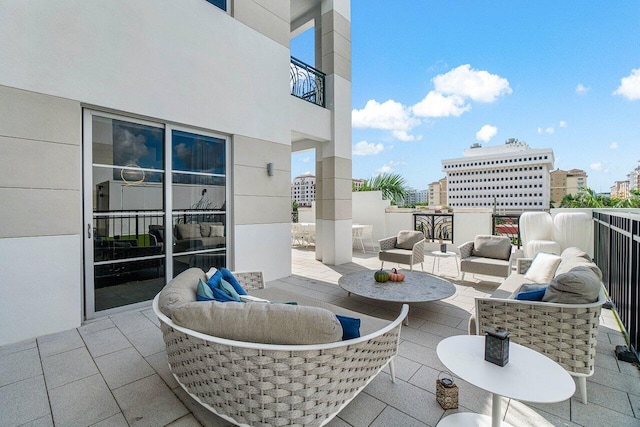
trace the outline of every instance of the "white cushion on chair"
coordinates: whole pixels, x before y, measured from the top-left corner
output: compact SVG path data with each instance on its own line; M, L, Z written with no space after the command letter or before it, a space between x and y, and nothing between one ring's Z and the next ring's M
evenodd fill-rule
M540 252L537 253L525 275L525 279L530 280L536 283L543 284L549 283L554 277L556 271L562 259L559 255Z
M561 247L559 243L554 241L544 240L534 240L526 243L525 248L525 254L527 258L531 258L535 257L537 253L542 252L554 254L559 255L561 254Z

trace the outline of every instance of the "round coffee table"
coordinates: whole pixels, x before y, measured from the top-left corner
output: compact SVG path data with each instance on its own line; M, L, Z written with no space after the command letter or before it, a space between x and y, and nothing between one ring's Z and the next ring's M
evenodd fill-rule
M344 275L338 281L339 286L350 293L377 300L402 303L423 302L439 300L449 297L455 293L455 286L447 280L422 272L409 271L401 270L406 275L403 282L376 282L374 278L375 270L364 270ZM408 316L404 322L408 325Z
M470 413L458 413L447 416L438 423L438 427L469 426L481 426L504 427L510 425L501 421L501 396L530 402L545 403L553 403L567 400L575 393L575 383L566 370L549 358L524 346L511 342L509 346L509 362L503 367L484 360L485 336L459 335L444 339L437 345L437 356L453 374L470 383L492 393L492 416Z

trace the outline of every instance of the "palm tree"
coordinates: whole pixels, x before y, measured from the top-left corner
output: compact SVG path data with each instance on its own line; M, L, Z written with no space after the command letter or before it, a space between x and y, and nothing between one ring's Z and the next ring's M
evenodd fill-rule
M405 189L406 181L401 175L397 174L384 173L371 178L365 181L365 183L360 187L359 191L381 191L383 198L397 203L401 200L407 197L408 193Z

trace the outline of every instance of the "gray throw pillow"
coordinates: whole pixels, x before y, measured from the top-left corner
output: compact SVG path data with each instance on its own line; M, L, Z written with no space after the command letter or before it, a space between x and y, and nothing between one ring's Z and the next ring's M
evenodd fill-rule
M196 301L196 293L199 279L207 280L204 272L198 268L190 268L177 276L173 279L161 290L158 303L160 311L168 317L171 317L173 309L183 304Z
M405 249L412 250L414 245L418 242L425 238L424 237L423 233L419 231L414 231L407 230L398 232L395 248Z
M195 223L193 224L177 224L176 226L178 239L184 240L187 239L197 239L202 237L201 232L200 224Z
M335 314L328 310L317 307L282 304L249 303L208 301L184 304L172 310L172 319L175 324L205 334L227 339L247 342L271 344L297 345L320 344L341 341L343 333L343 329Z
M474 242L474 247L472 253L473 256L496 259L507 260L510 258L512 246L511 241L508 237L500 236L480 235L475 237Z
M566 273L557 275L549 284L543 298L543 302L549 302L571 304L583 304L595 302L598 298L602 284L599 277L591 268L584 266L578 266Z

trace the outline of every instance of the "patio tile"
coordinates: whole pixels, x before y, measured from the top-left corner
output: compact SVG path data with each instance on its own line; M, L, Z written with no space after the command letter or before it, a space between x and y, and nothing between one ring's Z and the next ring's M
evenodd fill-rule
M633 417L634 415L628 395L626 392L613 389L609 387L596 383L590 382L587 386L587 396L589 404L596 404L607 408L611 410L625 414ZM578 390L572 399L575 404L582 404Z
M37 347L36 340L32 339L33 340L28 340L8 345L0 346L0 358L10 354L14 353L19 352Z
M629 426L639 426L640 422L637 418L631 417L602 406L594 404L584 405L572 399L572 414L571 421L585 426L594 427Z
M633 374L624 374L618 371L609 370L604 368L599 368L595 370L593 375L587 379L587 390L589 390L589 383L593 382L599 384L609 387L613 389L640 395L640 372L637 371Z
M20 427L54 427L53 420L51 415L47 415L47 416L31 421L21 425Z
M628 395L632 409L636 418L640 418L640 396L634 394L630 394Z
M216 415L201 405L184 391L180 386L172 391L191 412L198 421L205 427L229 427L231 423Z
M445 411L437 404L434 394L400 380L392 383L389 376L381 372L365 389L366 393L384 402L398 410L431 426L435 426Z
M126 348L131 347L131 343L126 338L118 328L109 328L85 335L84 338L88 349L94 358Z
M440 370L445 370L444 366L437 357L436 350L419 345L408 341L402 341L399 346L399 354L402 356L414 361L431 367Z
M84 337L87 335L107 329L111 328L115 328L115 325L112 320L108 318L103 318L105 319L92 320L78 328L79 333Z
M345 421L338 417L341 414L337 414L339 415L335 417L325 426L330 427L353 427Z
M42 364L44 371L46 381L47 389L52 389L99 373L97 368L86 347L56 354L42 359Z
M129 426L124 417L122 413L119 413L97 423L92 425L91 427L127 427Z
M446 326L432 321L428 321L419 328L419 329L441 337L447 337L455 335L467 335L462 331L454 327Z
M128 334L126 335L129 340L140 353L143 356L148 356L165 350L165 345L161 330L154 326L153 327Z
M46 357L55 354L79 348L84 347L84 343L76 329L73 329L37 338L37 342L41 357Z
M418 363L405 358L401 356L397 355L394 359L396 380L399 379L407 381L415 374L422 365ZM390 368L388 364L383 371L390 375Z
M146 316L152 323L158 327L160 327L160 322L153 309L148 309L143 311L142 310L142 314Z
M96 358L95 361L107 384L112 390L155 373L153 369L135 349L130 347L125 349Z
M126 313L110 316L110 318L116 326L126 336L131 333L145 329L156 326L144 315L140 312L134 312L132 313Z
M200 427L201 425L197 420L192 414L189 414L177 420L166 425L165 427Z
M56 426L88 426L106 419L121 412L101 375L97 374L48 391L54 421Z
M567 419L551 414L518 401L511 400L508 407L505 419L505 421L514 426L531 427L550 427L554 426L561 427L580 427L580 425L572 422Z
M375 427L401 426L406 427L423 427L428 425L406 414L405 414L390 406L387 406L382 412L374 421L370 426Z
M189 412L187 409L165 384L158 375L153 375L129 384L112 391L128 423L132 426L163 426L182 417Z
M173 389L180 386L171 372L168 365L168 361L166 351L163 351L158 353L145 357L145 359L149 364L170 388Z
M373 421L383 410L387 405L383 402L364 392L355 397L340 413L340 418L349 424L355 426L369 426Z
M34 347L13 353L10 353L0 357L0 387L35 376L42 375L42 369L38 349Z
M0 387L0 423L3 425L21 425L29 422L38 420L49 415L49 404L43 376L41 375Z

